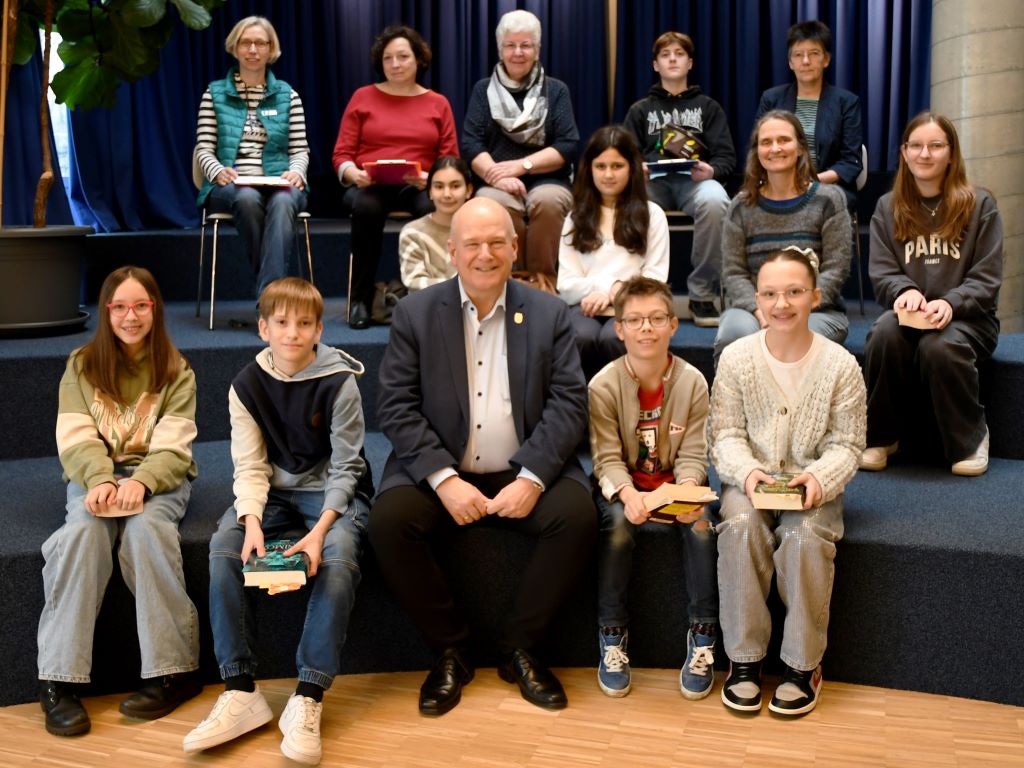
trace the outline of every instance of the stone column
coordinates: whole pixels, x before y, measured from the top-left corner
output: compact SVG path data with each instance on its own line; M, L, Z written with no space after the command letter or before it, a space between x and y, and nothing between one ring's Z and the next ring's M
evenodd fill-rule
M931 63L931 109L952 119L961 140L969 180L975 185L987 188L996 196L1001 215L1005 240L1003 282L1000 294L999 314L1003 332L1024 331L1024 3L1019 0L932 0Z

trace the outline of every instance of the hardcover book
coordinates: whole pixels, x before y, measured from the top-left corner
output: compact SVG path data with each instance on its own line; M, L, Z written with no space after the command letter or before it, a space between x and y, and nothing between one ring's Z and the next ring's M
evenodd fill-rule
M805 486L789 487L788 485L797 475L789 473L772 473L773 482L769 484L762 482L756 485L753 495L753 506L758 509L779 510L802 510L806 492Z
M284 552L296 544L298 539L266 540L265 545L266 554L262 557L258 557L252 552L243 567L244 585L248 587L258 587L267 590L271 594L297 590L307 582L307 556L303 552L285 557Z
M677 522L676 515L690 513L719 498L710 487L687 484L664 483L657 489L648 493L644 498L645 505L652 521L671 524Z
M398 159L394 160L384 160L372 161L365 163L363 169L371 178L374 184L389 185L405 185L404 178L409 175L420 175L422 171L419 161L410 162L405 160Z
M931 324L923 311L912 311L905 309L896 309L899 325L910 327L921 330L935 330L935 327Z

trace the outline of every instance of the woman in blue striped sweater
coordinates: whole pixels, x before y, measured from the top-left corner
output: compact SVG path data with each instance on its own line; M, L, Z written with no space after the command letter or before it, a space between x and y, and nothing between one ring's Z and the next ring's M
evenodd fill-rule
M756 275L769 253L794 245L812 249L821 256L817 284L821 291L821 301L809 317L810 329L841 345L847 336L848 322L840 292L850 270L851 226L844 195L835 185L822 184L817 180L803 128L793 113L773 109L756 122L748 148L745 177L741 192L732 200L723 223L722 242L722 271L727 308L722 316L714 344L714 358L717 363L723 349L733 341L768 326L756 303Z

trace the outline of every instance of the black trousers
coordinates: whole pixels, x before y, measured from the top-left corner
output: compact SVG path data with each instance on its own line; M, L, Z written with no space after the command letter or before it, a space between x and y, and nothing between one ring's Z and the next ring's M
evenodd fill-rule
M887 446L899 439L902 431L902 417L914 397L923 390L930 394L946 460L951 464L964 459L975 451L985 434L984 409L980 402L977 363L991 356L998 340L998 321L986 317L974 322L955 319L940 331L923 331L900 326L895 312L883 312L866 337L864 370L868 400L867 443L869 447Z
M411 186L387 185L372 185L364 188L351 187L344 193L343 206L350 214L352 222L351 234L352 238L353 275L351 300L361 302L369 309L373 298L375 280L382 249L383 233L387 217L391 211L408 211L416 218L426 215L434 209L425 189L421 191Z
M430 539L436 533L458 527L433 491L416 486L398 486L380 494L370 514L368 533L381 569L395 597L411 617L433 650L466 646L470 631L435 557ZM562 478L545 490L531 514L519 520L488 516L473 524L518 530L537 537L536 547L519 584L514 603L499 634L499 652L509 652L516 648L532 649L539 644L550 621L574 588L591 554L596 535L597 515L589 491L574 480ZM516 477L515 471L483 475L460 474L490 498Z

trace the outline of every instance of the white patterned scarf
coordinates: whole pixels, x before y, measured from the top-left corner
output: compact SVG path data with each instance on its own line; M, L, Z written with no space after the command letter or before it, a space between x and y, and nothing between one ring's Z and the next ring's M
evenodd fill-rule
M529 146L543 147L545 143L545 125L548 109L548 101L544 93L545 77L543 68L538 60L534 65L526 79L522 82L511 80L500 61L495 67L487 89L487 96L491 117L511 141ZM520 109L512 94L526 90L526 96Z

